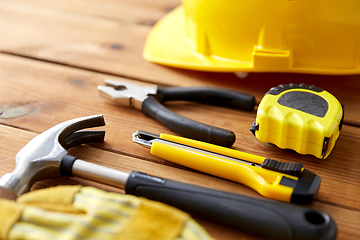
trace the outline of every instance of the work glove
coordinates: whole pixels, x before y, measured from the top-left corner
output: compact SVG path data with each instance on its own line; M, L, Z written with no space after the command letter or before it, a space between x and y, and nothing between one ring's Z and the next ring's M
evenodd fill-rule
M18 239L25 240L29 239L44 240L90 239L113 240L117 239L126 240L148 240L184 240L211 239L207 232L187 214L173 207L157 202L133 196L107 192L92 187L72 186L59 186L30 192L21 196L15 201L0 198L0 238L9 240Z

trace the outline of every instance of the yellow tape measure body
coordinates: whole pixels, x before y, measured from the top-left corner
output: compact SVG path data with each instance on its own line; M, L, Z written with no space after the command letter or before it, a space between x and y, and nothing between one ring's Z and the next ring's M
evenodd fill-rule
M340 132L344 115L344 111L343 107L337 99L328 92L320 88L303 84L291 84L293 83L272 88L265 94L258 107L256 120L251 127L251 130L260 141L274 144L281 148L288 149L292 149L301 154L310 154L322 159L326 158L330 153L334 146Z

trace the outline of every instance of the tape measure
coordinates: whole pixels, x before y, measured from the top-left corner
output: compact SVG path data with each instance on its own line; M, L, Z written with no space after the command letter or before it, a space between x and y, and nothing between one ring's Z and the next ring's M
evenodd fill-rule
M286 149L292 149L301 154L310 154L324 160L330 153L333 148L338 137L341 129L344 116L344 108L336 98L328 92L313 85L297 84L290 83L271 88L265 95L258 106L256 120L252 125L250 129L253 133L261 142L272 143L281 148Z

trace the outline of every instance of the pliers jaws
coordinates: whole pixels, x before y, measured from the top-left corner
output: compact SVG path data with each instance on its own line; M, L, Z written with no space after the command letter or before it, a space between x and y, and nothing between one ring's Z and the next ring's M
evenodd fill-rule
M157 86L149 87L145 87L133 84L122 82L111 80L105 80L106 86L98 86L99 94L103 97L122 104L128 105L140 110L142 106L142 102L147 98L149 94L156 94L157 90Z

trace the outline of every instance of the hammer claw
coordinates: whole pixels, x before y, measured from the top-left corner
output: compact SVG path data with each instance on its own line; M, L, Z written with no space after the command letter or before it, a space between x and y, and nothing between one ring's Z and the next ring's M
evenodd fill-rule
M81 145L82 144L98 142L103 142L104 140L105 135L105 131L79 131L71 134L67 137L65 142L63 146L65 149L69 149L75 146Z
M86 143L97 142L102 142L104 139L105 131L78 131L87 128L96 127L105 125L104 119L102 115L96 115L79 119L79 121L75 121L78 119L71 120L68 122L73 122L63 129L59 135L58 140L62 147L67 150L72 147L78 145Z

